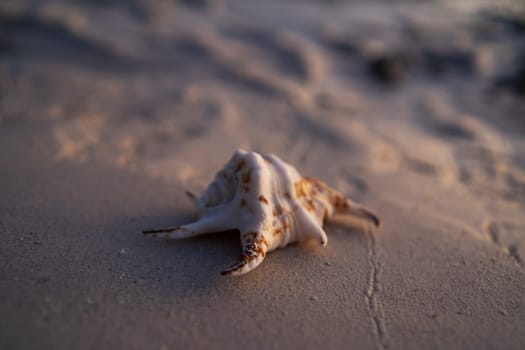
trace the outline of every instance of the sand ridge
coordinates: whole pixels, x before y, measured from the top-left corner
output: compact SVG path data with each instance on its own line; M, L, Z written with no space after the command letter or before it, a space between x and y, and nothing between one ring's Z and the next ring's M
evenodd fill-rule
M523 348L525 225L523 214L525 202L525 107L519 71L524 44L520 0L494 5L491 1L364 2L352 1L153 1L122 2L8 1L0 5L0 137L1 191L2 313L11 316L1 321L0 347L31 348L42 341L45 348L117 348L228 347L259 348L260 343L275 338L275 347L341 348L350 343L359 348ZM196 215L183 190L201 191L238 147L278 155L305 174L319 178L378 212L385 223L379 235L362 234L345 226L330 225L328 247L322 251L305 244L277 251L246 278L232 280L213 275L236 255L238 239L227 234L165 244L144 240L139 233L144 227L185 223Z

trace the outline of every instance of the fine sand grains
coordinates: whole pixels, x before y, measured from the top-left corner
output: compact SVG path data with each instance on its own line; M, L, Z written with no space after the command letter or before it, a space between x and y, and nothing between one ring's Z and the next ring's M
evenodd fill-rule
M0 5L0 263L0 348L72 348L143 348L259 348L271 340L279 348L344 348L351 344L358 349L495 348L523 349L525 316L525 104L522 73L525 42L521 0L498 3L487 1L257 1L253 0L197 1L28 1L4 1ZM385 222L378 234L359 234L349 226L328 227L329 245L321 250L302 243L277 251L259 268L241 279L220 279L215 269L238 252L238 237L228 237L233 233L166 244L141 240L139 230L150 225L175 225L192 220L196 214L184 197L184 191L200 192L237 147L277 155L307 175L321 179L348 196L369 205Z

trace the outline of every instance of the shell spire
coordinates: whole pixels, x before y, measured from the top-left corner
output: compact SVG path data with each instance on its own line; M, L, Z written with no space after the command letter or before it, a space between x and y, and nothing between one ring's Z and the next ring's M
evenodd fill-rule
M214 179L199 197L187 192L199 211L199 220L190 224L158 230L144 230L144 234L170 239L181 239L208 233L235 230L240 232L242 251L238 262L221 272L227 275L239 275L249 272L261 264L267 253L293 242L312 239L318 241L323 246L327 244L328 238L322 227L324 222L337 214L361 218L379 227L380 223L378 216L364 206L347 198L318 179L301 176L296 169L273 154L265 155L238 149L233 155L226 165L216 175Z

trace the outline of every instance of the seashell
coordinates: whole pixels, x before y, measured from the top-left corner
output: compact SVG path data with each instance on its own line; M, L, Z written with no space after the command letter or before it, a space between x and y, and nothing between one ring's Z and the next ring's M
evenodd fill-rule
M237 275L247 273L260 265L267 253L290 243L311 239L316 240L324 247L327 243L327 236L322 227L324 220L332 218L335 214L344 214L362 218L379 227L380 219L364 206L352 201L319 180L301 176L296 169L273 154L265 155L238 149L222 170L217 173L214 179L199 197L189 193L200 214L198 221L186 225L156 230L144 230L144 234L170 239L181 239L208 233L236 230L240 232L242 251L239 261L222 272L222 274Z

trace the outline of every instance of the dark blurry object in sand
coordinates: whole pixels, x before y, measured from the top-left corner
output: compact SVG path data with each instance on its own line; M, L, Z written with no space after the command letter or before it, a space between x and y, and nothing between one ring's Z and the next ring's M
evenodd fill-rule
M434 75L442 74L452 70L456 72L460 72L470 74L474 72L475 68L475 61L472 52L467 50L453 49L441 49L429 48L422 50L422 55L425 67L427 71Z
M42 50L47 49L47 53L54 54L65 60L75 61L82 59L86 62L96 62L104 66L112 62L118 61L120 64L121 55L111 47L104 44L96 39L85 36L74 30L68 25L57 20L52 20L30 13L13 13L0 10L0 29L8 40L7 42L8 48L21 49L31 49L34 56L34 50ZM2 41L0 37L0 46L2 45ZM39 42L39 46L34 44Z
M0 55L1 55L7 52L12 48L12 44L11 43L5 35L1 34L0 35Z
M355 55L359 54L359 50L356 44L347 40L342 39L338 38L331 38L329 44L334 50L341 54L346 55Z
M520 66L512 73L505 76L501 78L496 81L496 86L502 88L509 90L521 96L525 97L525 62Z
M181 3L187 7L195 9L204 10L212 6L217 0L177 0Z
M406 59L400 55L396 54L389 53L370 57L368 60L368 67L370 72L376 79L385 83L393 83L397 82L401 80L406 76L408 63Z
M525 10L520 12L504 12L500 13L494 12L487 12L482 14L482 18L486 19L488 20L502 25L517 33L525 33Z

